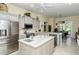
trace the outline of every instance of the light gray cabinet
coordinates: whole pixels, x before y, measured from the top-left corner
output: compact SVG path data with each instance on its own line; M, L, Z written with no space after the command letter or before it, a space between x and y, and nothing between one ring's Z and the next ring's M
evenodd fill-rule
M20 29L24 28L24 24L32 24L33 26L33 28L39 28L40 26L40 21L36 20L33 20L31 17L25 16L21 17L19 19L20 26Z
M17 15L15 15L5 12L0 12L0 19L8 20L13 21L14 21L18 22L19 20Z
M36 20L34 20L33 23L33 28L38 28L39 30L40 26L40 21Z

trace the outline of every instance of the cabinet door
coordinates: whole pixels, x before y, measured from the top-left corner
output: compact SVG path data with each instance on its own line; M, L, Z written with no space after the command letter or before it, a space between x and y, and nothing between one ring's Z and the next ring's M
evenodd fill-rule
M33 20L29 17L25 17L25 22L23 23L32 24L33 24Z
M14 21L19 22L19 20L17 16L8 16L10 17L10 21Z
M33 27L36 28L40 28L40 22L36 20L34 20L33 23Z

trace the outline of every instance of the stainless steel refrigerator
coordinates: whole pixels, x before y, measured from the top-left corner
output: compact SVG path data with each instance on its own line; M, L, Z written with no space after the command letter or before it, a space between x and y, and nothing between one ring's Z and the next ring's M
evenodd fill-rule
M19 22L16 22L8 20L0 20L0 55L4 55L9 54L18 50L18 46L19 32Z

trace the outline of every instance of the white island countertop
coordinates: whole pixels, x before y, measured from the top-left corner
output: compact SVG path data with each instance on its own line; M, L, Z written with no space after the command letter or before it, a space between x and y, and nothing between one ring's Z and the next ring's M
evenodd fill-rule
M32 47L35 48L36 48L44 44L50 40L54 39L54 36L41 35L36 35L38 36L34 36L32 39L30 38L25 38L18 41L20 42L27 45ZM25 40L27 40L30 39L33 40L29 42Z

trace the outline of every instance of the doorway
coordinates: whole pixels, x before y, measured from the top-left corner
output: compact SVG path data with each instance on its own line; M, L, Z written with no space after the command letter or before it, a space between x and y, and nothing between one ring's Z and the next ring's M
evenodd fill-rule
M51 32L51 25L48 25L48 32Z
M70 20L66 20L64 21L60 21L58 24L58 31L63 33L63 37L71 37L72 35L72 21Z

